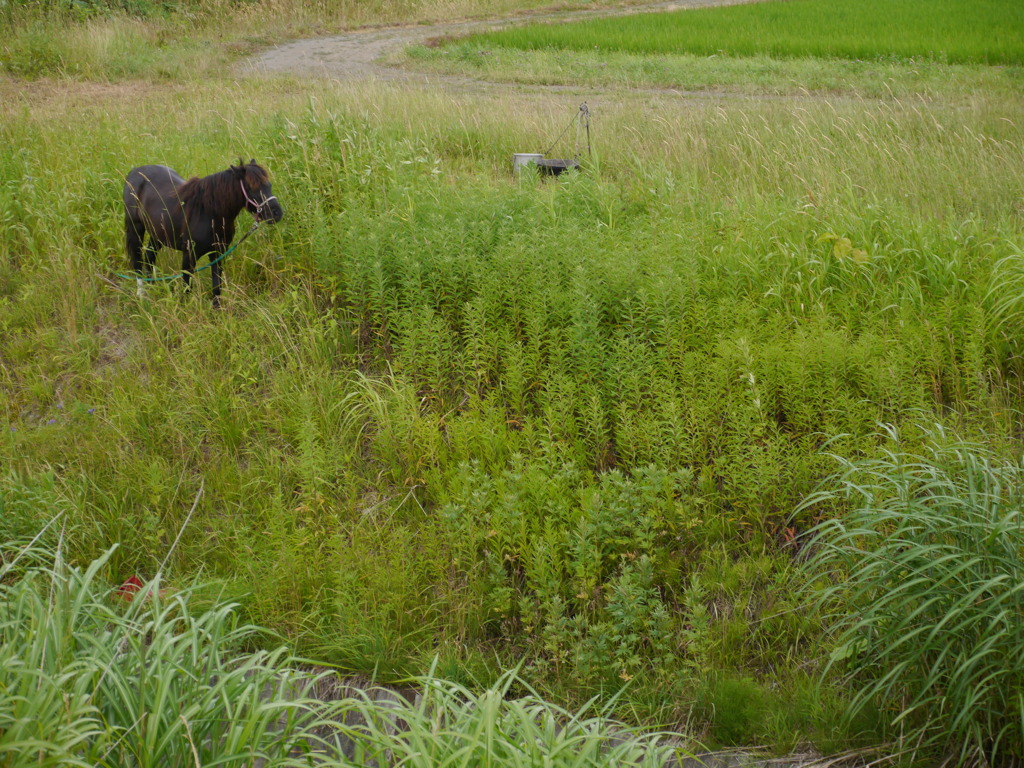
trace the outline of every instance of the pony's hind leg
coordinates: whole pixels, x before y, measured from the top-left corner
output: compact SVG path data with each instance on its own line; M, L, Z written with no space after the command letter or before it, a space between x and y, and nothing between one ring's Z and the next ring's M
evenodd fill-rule
M183 251L182 266L182 273L183 291L187 293L190 289L193 276L195 272L197 259L192 248L188 247Z

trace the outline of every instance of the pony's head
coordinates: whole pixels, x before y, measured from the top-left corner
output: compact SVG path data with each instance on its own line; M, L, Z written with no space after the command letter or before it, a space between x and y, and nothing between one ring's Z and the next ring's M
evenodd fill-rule
M240 158L238 166L231 166L231 170L238 181L245 199L245 208L259 221L271 220L278 223L283 216L283 209L273 194L267 171L253 159L246 164Z

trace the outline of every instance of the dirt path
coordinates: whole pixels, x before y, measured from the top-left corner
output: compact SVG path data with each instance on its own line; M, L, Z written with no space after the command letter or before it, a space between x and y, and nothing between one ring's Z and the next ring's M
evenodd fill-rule
M471 82L464 78L416 73L379 63L382 57L398 49L433 38L451 36L537 21L567 20L653 11L665 11L689 8L737 4L748 0L674 0L628 7L554 13L485 21L454 22L426 25L380 28L350 32L329 37L300 40L273 48L251 59L242 66L245 74L276 73L337 79L363 79L444 82Z

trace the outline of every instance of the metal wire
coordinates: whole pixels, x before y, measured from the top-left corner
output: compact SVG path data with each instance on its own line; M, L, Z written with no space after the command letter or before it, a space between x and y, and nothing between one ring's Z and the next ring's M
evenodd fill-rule
M575 150L575 157L579 157L579 129L585 125L587 138L587 151L589 156L591 151L590 144L590 114L588 105L585 101L580 106L577 112L548 149L543 154L546 156L555 147L577 120L581 121L577 128L577 136Z

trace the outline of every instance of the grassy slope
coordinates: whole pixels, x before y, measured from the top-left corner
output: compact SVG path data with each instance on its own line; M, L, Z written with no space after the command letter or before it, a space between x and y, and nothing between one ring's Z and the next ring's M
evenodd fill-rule
M675 723L689 718L714 741L787 741L835 735L833 702L808 683L821 658L812 647L822 628L807 613L788 538L813 520L788 517L796 504L833 465L820 446L848 457L879 454L878 422L896 422L911 449L926 440L914 424L938 420L1002 449L1013 444L1019 411L1022 145L1020 107L980 92L958 108L851 100L680 105L655 99L595 104L600 169L556 185L509 179L508 156L556 134L569 107L562 98L510 95L454 97L383 87L213 81L183 85L5 84L2 140L18 150L0 158L0 395L8 424L1 448L4 526L30 528L54 508L69 511L74 557L91 557L120 540L111 576L152 572L183 520L202 480L207 492L170 565L185 582L199 571L225 578L253 616L348 669L396 675L421 670L435 653L446 675L489 674L488 666L522 660L527 674L551 695L570 700L630 681L629 716ZM100 279L121 265L119 175L138 162L164 161L187 173L213 172L241 153L267 162L288 215L280 226L249 240L229 266L228 310L214 314L202 297L134 300Z
M0 72L26 77L55 76L83 79L117 80L141 77L178 81L222 76L241 57L285 39L316 36L367 25L403 24L530 12L550 5L544 0L369 0L308 3L301 0L277 0L255 3L240 3L229 0L182 0L164 3L141 0L85 0L74 4L53 0L28 3L4 3L0 9ZM579 0L558 3L560 8L572 8L581 4Z

